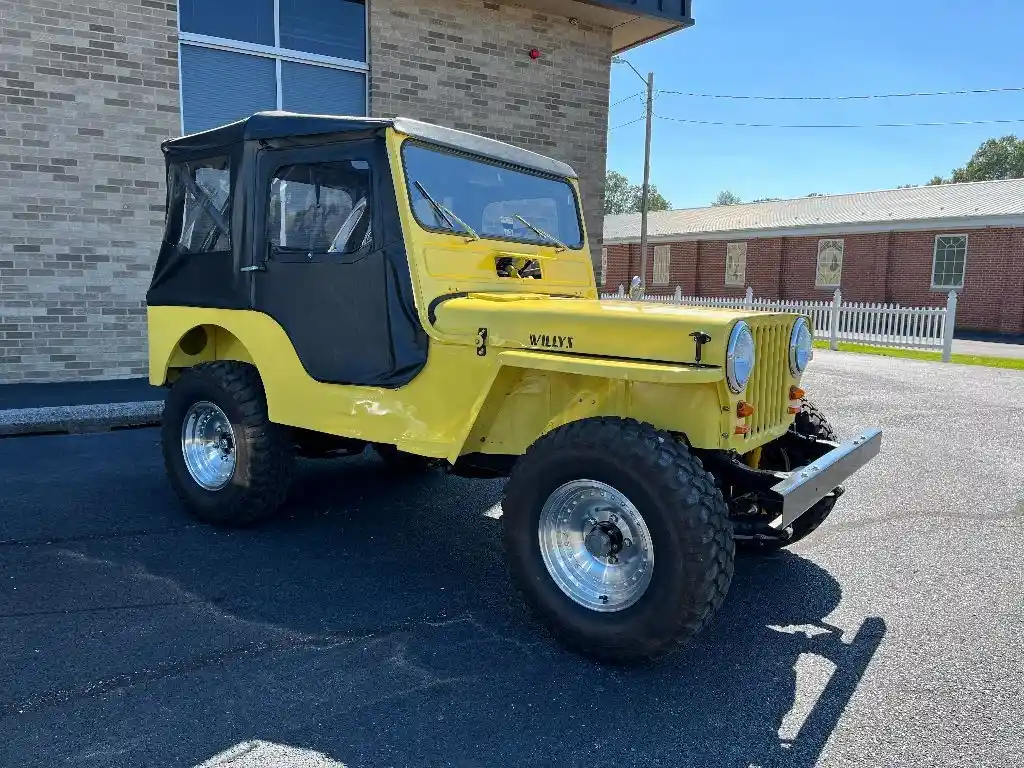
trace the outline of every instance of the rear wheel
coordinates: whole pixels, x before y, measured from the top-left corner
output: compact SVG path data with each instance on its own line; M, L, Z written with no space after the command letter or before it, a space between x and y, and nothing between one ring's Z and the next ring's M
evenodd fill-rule
M294 462L291 437L287 429L270 422L263 388L256 370L250 365L228 361L205 363L186 370L174 384L166 402L162 424L162 446L165 465L173 488L194 516L207 523L228 526L250 525L273 515L283 502L288 492Z
M565 425L540 438L516 464L506 486L503 502L504 539L511 574L525 601L557 638L572 648L607 662L633 662L656 658L686 642L711 620L726 596L733 574L735 552L728 512L721 493L696 457L670 435L630 419L596 418Z

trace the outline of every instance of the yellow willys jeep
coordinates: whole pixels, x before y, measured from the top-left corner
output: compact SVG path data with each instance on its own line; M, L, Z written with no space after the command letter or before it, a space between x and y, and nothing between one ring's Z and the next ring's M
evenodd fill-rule
M295 456L337 456L374 449L398 471L435 466L466 477L507 477L502 505L505 544L511 573L526 602L562 642L603 660L628 661L656 657L690 638L707 624L725 598L733 573L736 547L777 548L805 537L829 515L847 477L879 452L880 433L870 429L841 444L799 386L813 353L808 319L791 314L690 308L641 302L599 301L574 171L563 163L486 138L413 121L269 113L163 143L168 172L166 232L147 296L151 383L169 386L162 436L166 467L174 488L197 518L214 524L249 525L274 513L286 499Z

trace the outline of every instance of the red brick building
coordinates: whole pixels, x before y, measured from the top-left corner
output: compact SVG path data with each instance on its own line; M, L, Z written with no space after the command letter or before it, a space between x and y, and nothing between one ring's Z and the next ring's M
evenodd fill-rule
M847 300L894 303L906 306L942 306L950 289L958 291L957 330L1024 335L1024 179L922 187L729 206L650 213L647 278L647 293L673 293L678 286L684 296L742 296L748 285L758 297L810 300L827 299L838 286ZM601 290L614 291L640 273L640 215L628 214L605 217Z

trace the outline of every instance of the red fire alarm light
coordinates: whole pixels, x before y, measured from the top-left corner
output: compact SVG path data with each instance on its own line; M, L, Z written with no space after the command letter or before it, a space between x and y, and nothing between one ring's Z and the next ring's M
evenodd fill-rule
M539 50L535 48L532 48L529 53L530 58L534 60L540 58L541 54Z

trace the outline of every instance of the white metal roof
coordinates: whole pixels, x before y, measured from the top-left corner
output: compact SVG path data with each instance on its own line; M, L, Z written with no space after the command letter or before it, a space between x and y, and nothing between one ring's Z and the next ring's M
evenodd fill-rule
M726 237L745 238L771 236L821 235L900 230L1024 226L1024 179L927 186L757 203L655 212L648 215L649 240L705 240ZM640 214L606 215L604 225L604 243L638 242L640 237Z

